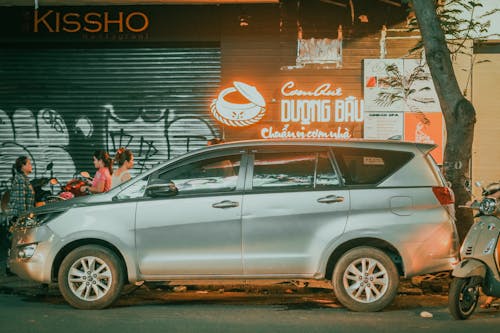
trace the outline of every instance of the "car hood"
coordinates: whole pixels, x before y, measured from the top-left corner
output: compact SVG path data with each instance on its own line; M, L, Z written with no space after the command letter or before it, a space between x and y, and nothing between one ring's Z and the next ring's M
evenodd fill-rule
M48 203L44 206L38 207L33 210L33 213L38 214L43 214L52 212L56 212L68 210L69 208L76 207L86 206L103 203L110 202L112 201L112 196L107 193L102 194L91 195L76 197L71 199Z

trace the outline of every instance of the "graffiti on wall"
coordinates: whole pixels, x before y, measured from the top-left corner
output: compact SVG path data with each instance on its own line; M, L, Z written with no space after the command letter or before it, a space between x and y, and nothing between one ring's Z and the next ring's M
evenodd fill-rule
M72 178L76 172L83 170L78 158L83 152L78 151L78 142L106 149L112 155L120 147L126 147L134 153L136 166L132 172L135 176L159 163L205 145L207 141L220 136L217 128L199 115L178 114L175 110L165 108L153 113L144 108L139 109L135 114L118 115L112 103L102 105L105 121L94 121L86 115L81 115L75 120L67 120L56 110L48 108L33 110L21 108L15 110L10 117L5 110L0 109L0 193L10 187L12 165L18 156L25 155L32 160L33 172L30 178L55 177L64 182ZM96 133L105 133L103 137Z
M106 146L109 152L115 151L120 147L130 148L134 154L136 163L139 167L134 171L139 172L152 167L160 161L164 161L205 145L210 140L218 136L217 131L210 123L198 116L177 116L175 110L165 108L149 114L147 109L141 108L136 114L128 114L126 118L116 114L113 104L105 104L104 108L106 116L105 124L106 138Z
M50 109L42 109L35 113L27 109L17 109L10 118L5 111L0 109L0 154L2 157L0 161L0 190L4 190L10 183L12 165L17 157L23 155L29 156L32 161L34 177L41 177L51 161L59 161L62 163L54 163L53 172L57 174L65 174L73 175L75 171L75 166L67 149L69 142L69 136L68 129L64 120L57 111Z

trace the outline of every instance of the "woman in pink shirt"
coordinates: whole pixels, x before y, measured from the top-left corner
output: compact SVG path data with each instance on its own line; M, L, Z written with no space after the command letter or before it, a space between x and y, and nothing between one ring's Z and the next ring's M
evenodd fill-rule
M113 172L112 166L113 162L108 153L102 150L96 150L93 155L93 159L94 165L98 172L96 172L91 186L83 186L79 189L83 192L88 191L92 193L101 193L109 191L111 187L111 176Z

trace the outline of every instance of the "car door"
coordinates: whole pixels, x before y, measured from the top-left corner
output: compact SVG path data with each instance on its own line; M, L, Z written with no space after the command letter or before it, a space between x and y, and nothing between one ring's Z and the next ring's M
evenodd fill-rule
M240 170L243 154L238 151L227 152L201 156L188 160L155 172L148 178L144 199L137 202L136 221L136 244L139 269L142 275L154 277L176 275L221 275L242 273L241 242L241 209L244 175Z
M292 150L274 149L261 149L253 151L249 156L249 165L253 165L248 169L242 217L243 243L243 253L244 273L250 275L274 275L299 274L310 275L316 271L322 253L329 242L343 232L349 211L349 191L343 187L333 163L332 156L328 148L301 147Z

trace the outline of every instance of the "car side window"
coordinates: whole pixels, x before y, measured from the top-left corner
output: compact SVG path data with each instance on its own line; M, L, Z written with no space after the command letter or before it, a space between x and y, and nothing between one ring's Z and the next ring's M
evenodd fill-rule
M253 171L252 188L255 190L274 190L278 189L287 190L306 190L339 185L339 180L330 160L327 152L274 152L270 153L264 152L255 154Z
M230 192L236 189L240 165L241 155L232 155L230 156L221 156L203 160L196 161L188 164L182 165L176 168L154 174L150 178L147 186L154 185L167 185L179 195L190 194L197 194L219 192Z
M144 195L148 179L148 177L143 177L138 180L130 183L127 187L116 196L116 199L121 200L134 199L143 197Z

